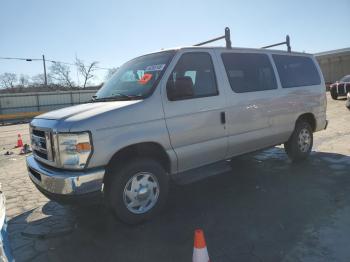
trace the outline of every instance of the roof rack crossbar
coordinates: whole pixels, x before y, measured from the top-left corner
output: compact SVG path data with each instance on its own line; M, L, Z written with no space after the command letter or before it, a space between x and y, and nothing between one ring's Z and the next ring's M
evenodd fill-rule
M289 52L291 52L290 39L289 35L286 35L286 41L284 42L279 43L275 44L262 47L264 49L273 47L286 44L287 46L288 53Z
M200 46L213 42L223 39L225 39L226 43L226 48L231 48L230 30L227 26L225 29L225 35L219 37L203 42L193 45L196 46Z

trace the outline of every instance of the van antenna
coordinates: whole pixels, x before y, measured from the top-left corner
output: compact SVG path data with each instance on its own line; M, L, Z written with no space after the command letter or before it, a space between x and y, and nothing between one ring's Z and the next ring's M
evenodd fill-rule
M193 46L200 46L213 42L223 39L225 39L226 43L226 48L230 49L231 47L232 49L230 35L230 31L229 27L226 27L225 29L225 33L224 35L207 41L196 44Z
M287 51L290 52L291 52L290 38L289 35L286 35L286 41L284 42L279 43L267 46L262 47L263 49L264 47L264 49L273 47L286 44L287 46Z

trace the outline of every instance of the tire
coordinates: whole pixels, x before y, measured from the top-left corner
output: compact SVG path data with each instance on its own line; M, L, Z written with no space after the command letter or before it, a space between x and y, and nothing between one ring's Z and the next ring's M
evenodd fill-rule
M110 172L108 181L109 185L106 188L106 195L109 206L117 217L119 219L125 223L130 224L137 224L150 219L160 211L166 201L169 187L169 178L164 169L157 161L149 158L135 158L130 161L120 166L114 165L110 168Z
M313 132L310 124L303 120L299 120L296 124L295 128L291 136L287 142L284 145L285 150L288 156L292 161L293 162L298 162L306 159L309 155L312 149L313 143Z
M338 96L336 89L331 89L330 92L332 99L337 100Z
M346 107L350 110L350 99L348 99L346 103Z

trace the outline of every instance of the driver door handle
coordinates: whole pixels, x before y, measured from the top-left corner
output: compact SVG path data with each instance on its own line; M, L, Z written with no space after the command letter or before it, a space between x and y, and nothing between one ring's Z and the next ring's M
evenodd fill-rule
M220 115L221 120L221 124L226 124L226 116L225 112L221 112Z

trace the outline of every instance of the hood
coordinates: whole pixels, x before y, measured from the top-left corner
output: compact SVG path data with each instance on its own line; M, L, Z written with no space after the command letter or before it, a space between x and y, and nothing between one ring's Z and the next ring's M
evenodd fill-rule
M121 101L101 102L97 102L82 104L61 109L48 112L35 117L37 119L62 120L70 120L77 121L87 119L106 112L109 111L125 107L140 102L140 100L134 100L130 101Z

